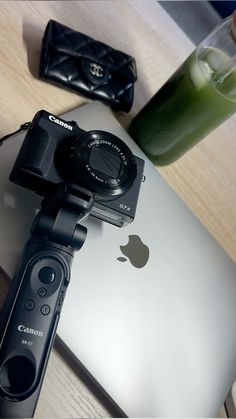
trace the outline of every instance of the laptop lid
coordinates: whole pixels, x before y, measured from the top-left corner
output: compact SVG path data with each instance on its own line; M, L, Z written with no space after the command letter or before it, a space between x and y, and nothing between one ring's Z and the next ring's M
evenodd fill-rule
M87 220L88 237L81 251L75 258L72 270L72 278L58 330L59 336L82 363L129 417L188 416L215 416L223 402L236 374L236 332L235 328L236 312L236 265L165 181L116 120L109 109L99 104L93 104L79 109L66 117L76 119L84 129L102 129L112 132L126 142L134 153L145 160L145 180L142 184L135 221L128 226L120 229L98 220Z
M86 368L127 415L133 417L168 416L215 416L223 402L236 374L236 332L235 328L236 312L236 271L235 264L165 181L120 125L106 106L96 103L80 107L64 115L63 119L76 120L83 129L100 129L108 131L120 137L137 156L145 159L145 180L142 184L135 221L126 227L119 228L93 218L88 219L85 223L88 229L87 239L81 251L75 254L71 280L65 300L58 329L58 335L73 354ZM9 182L8 177L24 135L10 141L1 149L1 179L0 188L2 195L0 207L1 221L0 264L8 274L12 276L40 200L35 194Z

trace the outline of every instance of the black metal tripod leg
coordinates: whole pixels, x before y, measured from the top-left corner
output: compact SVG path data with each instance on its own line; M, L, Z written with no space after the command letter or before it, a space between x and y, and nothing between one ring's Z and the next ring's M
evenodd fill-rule
M37 216L32 228L32 237L27 243L22 257L22 261L14 277L12 286L2 311L2 316L0 335L0 418L10 418L33 417L50 353L54 340L62 306L66 291L70 278L70 267L72 262L74 251L80 249L86 238L87 229L76 222L89 214L93 203L93 195L80 187L61 184L56 188L55 193L43 202L43 208Z

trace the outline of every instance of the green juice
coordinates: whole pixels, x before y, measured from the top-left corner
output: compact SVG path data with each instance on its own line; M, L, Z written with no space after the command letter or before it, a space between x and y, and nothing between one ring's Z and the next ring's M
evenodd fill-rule
M131 123L129 131L131 135L155 164L164 165L174 162L216 127L236 111L236 70L229 70L229 57L223 52L214 48L205 48L197 58L195 50L183 64L165 84L152 98Z

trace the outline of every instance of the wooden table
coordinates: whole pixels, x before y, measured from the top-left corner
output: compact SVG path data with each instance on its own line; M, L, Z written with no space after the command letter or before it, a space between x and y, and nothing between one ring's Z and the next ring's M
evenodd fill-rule
M0 2L0 136L17 129L22 122L30 120L39 109L46 109L55 114L63 113L87 101L86 99L43 82L37 79L39 56L42 37L47 21L52 18L128 53L137 58L138 81L135 87L135 101L130 115L121 114L117 116L123 125L127 126L130 120L182 62L195 47L155 0L109 1L4 1ZM236 219L235 215L236 201L236 172L235 168L236 154L236 143L235 136L236 118L232 117L185 156L174 164L160 170L162 174L230 255L236 260ZM55 350L53 350L35 416L60 417L102 417L110 415ZM2 298L8 286L8 282L1 276L1 292Z

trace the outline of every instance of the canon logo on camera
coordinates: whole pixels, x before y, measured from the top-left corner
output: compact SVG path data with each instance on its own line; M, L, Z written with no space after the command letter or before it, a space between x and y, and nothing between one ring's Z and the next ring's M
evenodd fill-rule
M43 331L39 331L31 328L26 327L23 325L19 325L18 327L18 331L21 332L27 333L28 334L32 334L36 336L42 337L43 335Z
M67 129L71 131L73 130L73 127L70 125L66 123L52 115L49 115L49 120L61 126L62 126Z

